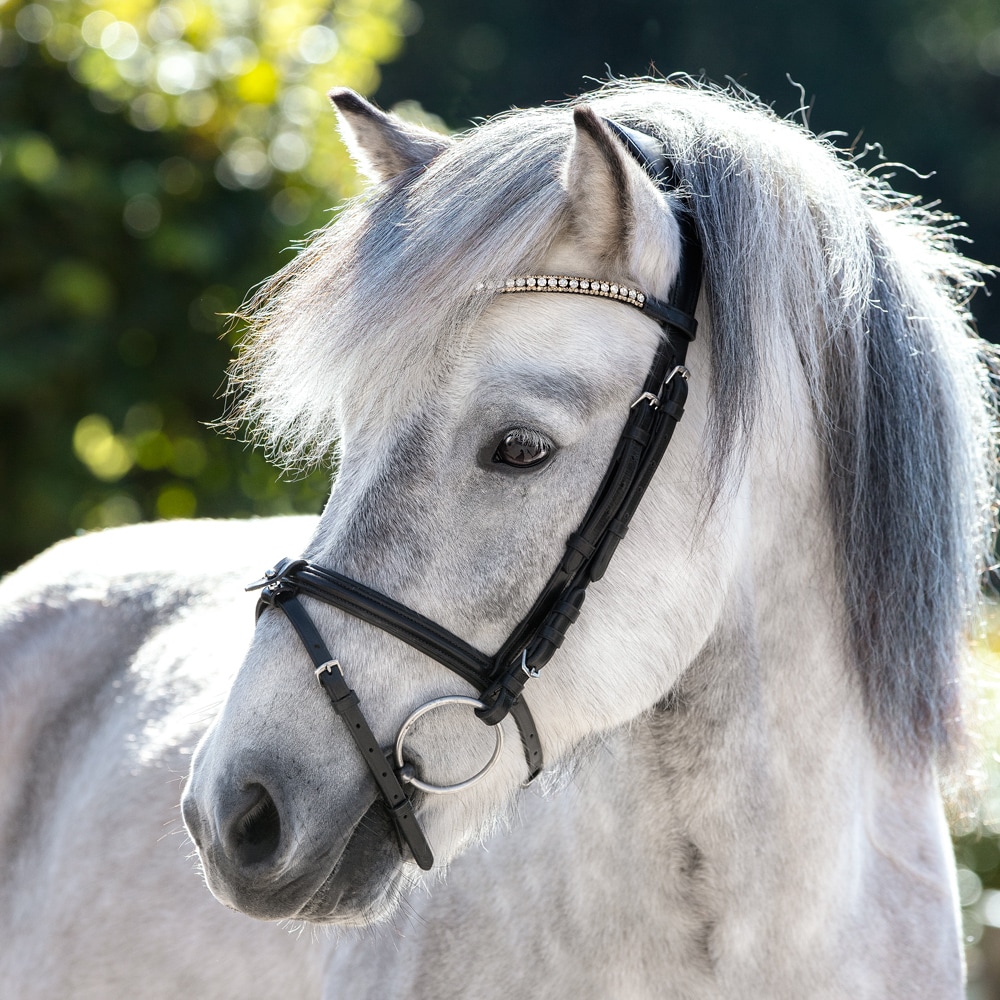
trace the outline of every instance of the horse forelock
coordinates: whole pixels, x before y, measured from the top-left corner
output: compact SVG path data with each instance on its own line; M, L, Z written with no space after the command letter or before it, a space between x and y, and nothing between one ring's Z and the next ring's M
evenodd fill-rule
M958 714L954 684L960 639L991 524L993 419L964 304L980 279L980 269L957 253L945 228L831 147L752 100L698 84L661 81L611 85L586 98L598 113L645 130L662 140L701 229L712 370L708 501L740 470L758 421L773 337L792 336L810 390L812 423L826 455L827 489L858 676L874 726L888 745L919 761L950 743ZM249 303L249 336L232 373L238 400L232 414L287 467L314 464L330 454L346 411L365 415L423 390L449 369L488 297L470 294L476 283L535 267L565 224L566 198L558 177L573 126L564 106L501 115L467 134L421 172L409 172L352 204Z
M567 200L558 180L558 163L571 127L564 122L562 143L553 140L550 118L525 124L504 120L473 131L423 171L411 171L348 204L332 227L322 230L291 264L262 286L245 309L249 329L231 373L230 428L246 424L254 441L263 444L275 460L289 469L319 464L335 445L347 410L370 415L372 408L398 406L401 394L414 393L443 376L461 350L464 337L490 299L474 292L478 283L521 270L540 259L558 231Z

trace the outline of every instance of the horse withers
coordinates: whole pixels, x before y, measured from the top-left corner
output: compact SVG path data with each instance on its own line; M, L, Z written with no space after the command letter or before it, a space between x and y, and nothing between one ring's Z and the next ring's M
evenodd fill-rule
M820 140L749 100L688 82L617 83L568 106L511 112L452 140L400 121L344 90L332 94L346 142L373 185L250 302L250 333L233 368L233 419L289 467L338 455L338 478L319 522L176 523L109 532L58 547L4 582L3 975L25 996L227 996L340 997L961 997L962 967L954 875L937 778L962 752L957 669L990 527L995 426L981 344L971 333L965 304L980 276L934 219ZM174 802L190 756L182 814L217 905L192 873ZM241 587L266 569L256 625ZM341 930L291 936L247 917Z

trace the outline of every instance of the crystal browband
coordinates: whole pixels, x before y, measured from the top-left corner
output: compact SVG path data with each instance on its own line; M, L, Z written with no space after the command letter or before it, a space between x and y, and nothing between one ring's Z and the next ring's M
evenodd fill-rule
M538 274L536 275L512 276L495 283L481 283L477 290L504 293L533 292L557 292L588 295L606 298L632 305L640 309L644 307L647 297L642 291L616 282L603 281L575 276Z
M480 292L507 293L530 292L550 292L579 294L600 297L623 303L643 311L666 329L668 326L689 341L694 340L698 324L693 316L680 310L670 303L659 300L635 288L616 282L598 280L576 276L531 274L522 276L510 276L495 282L480 282L475 289Z

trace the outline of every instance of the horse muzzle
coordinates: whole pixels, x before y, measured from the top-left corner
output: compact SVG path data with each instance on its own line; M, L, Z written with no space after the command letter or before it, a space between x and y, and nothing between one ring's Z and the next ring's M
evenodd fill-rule
M245 767L214 776L196 765L181 801L182 817L198 852L207 886L221 903L257 919L269 920L293 918L352 923L355 915L378 907L378 897L392 894L403 867L392 824L373 787L366 782L339 798L334 812L330 802L322 803L323 788L314 789L317 809L297 810L285 801L280 791L282 783L263 774L261 769Z

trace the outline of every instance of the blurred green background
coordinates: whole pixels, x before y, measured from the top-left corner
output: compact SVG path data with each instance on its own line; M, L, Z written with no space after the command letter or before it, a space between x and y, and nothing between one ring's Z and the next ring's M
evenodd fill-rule
M38 0L0 0L0 571L10 569L57 539L81 530L159 517L232 516L318 510L327 488L326 473L284 483L259 455L205 426L222 415L219 388L240 324L228 319L249 289L288 260L293 244L328 219L330 209L357 189L357 178L337 140L323 93L333 86L350 85L400 113L441 129L465 129L476 117L574 95L606 76L682 71L745 87L790 116L806 101L813 130L841 132L840 144L860 150L873 143L917 172L898 171L895 185L966 219L973 257L1000 263L1000 5L994 0L845 0L806 5L796 0L577 0L468 0ZM972 961L970 996L999 997L992 968L1000 968L1000 849L990 804L979 821L958 821L955 832ZM1000 341L997 299L981 294L973 305L985 337ZM977 645L981 661L991 667L1000 651L996 628Z

